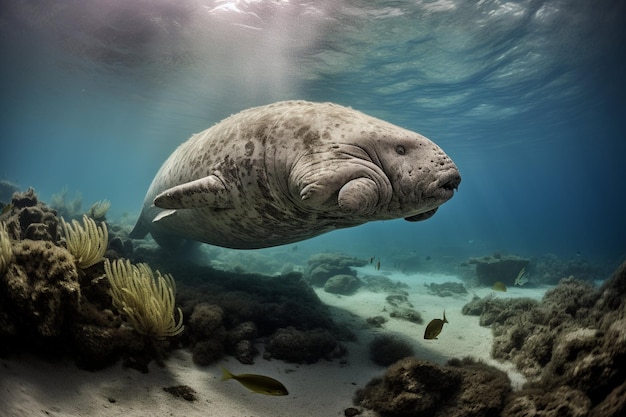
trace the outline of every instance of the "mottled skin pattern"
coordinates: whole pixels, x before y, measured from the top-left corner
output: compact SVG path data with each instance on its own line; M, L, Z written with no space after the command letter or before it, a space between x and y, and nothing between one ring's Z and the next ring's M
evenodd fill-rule
M402 218L412 221L427 219L443 203L452 197L461 177L454 163L439 147L425 137L354 110L334 104L288 101L245 110L192 137L176 149L159 170L147 193L141 215L130 237L140 238L149 232L161 245L170 246L179 238L194 240L225 247L247 249L269 247L300 241L340 228L356 226L369 221Z

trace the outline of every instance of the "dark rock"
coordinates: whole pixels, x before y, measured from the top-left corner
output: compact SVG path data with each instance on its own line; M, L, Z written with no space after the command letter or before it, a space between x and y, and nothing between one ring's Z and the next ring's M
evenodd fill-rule
M385 317L381 316L373 316L375 317L370 317L366 319L367 324L368 324L373 327L381 328L385 322L386 323L388 321Z
M310 283L315 286L323 286L330 277L337 275L349 275L356 276L356 272L350 267L355 266L364 266L367 261L339 253L322 253L310 257L308 261L308 266L305 275Z
M452 282L446 282L441 284L431 283L428 285L425 284L431 294L437 295L441 297L447 297L452 296L456 294L467 294L467 291L465 287L462 283Z
M12 197L12 202L13 206L19 209L26 207L32 207L37 205L38 201L37 196L33 188L28 188L28 190L24 192L15 192Z
M396 292L405 288L409 288L408 284L398 281L394 281L387 277L379 275L367 275L361 278L364 283L363 287L370 291L375 292Z
M467 263L476 265L476 274L479 284L491 287L495 282L499 281L508 286L513 286L520 270L528 266L530 260L514 255L499 255L495 256L486 256L478 258L470 258Z
M338 345L333 335L326 330L322 329L317 329L306 331L298 330L292 327L283 329L279 329L270 339L266 346L266 353L272 358L281 359L288 362L299 363L314 363L323 358L330 358Z
M346 295L351 295L358 289L360 285L360 281L355 276L343 274L335 275L328 279L324 285L324 291L330 293Z
M498 416L504 405L504 401L511 391L509 380L505 373L483 364L474 362L470 360L456 361L454 365L442 367L432 363L410 357L401 360L389 367L383 378L376 378L369 382L365 388L358 391L355 397L355 403L375 411L386 417L424 416L439 417L455 417L468 416L481 417Z
M164 387L163 390L171 394L176 397L179 397L191 402L196 401L196 393L193 389L188 386L184 385L177 385L179 386Z
M245 364L254 364L254 358L258 353L258 351L250 340L241 340L236 344L235 349L235 356L240 363Z
M390 317L393 318L404 320L414 323L419 324L423 324L423 319L418 311L410 308L397 308L389 313Z
M232 347L236 346L240 342L244 340L252 340L256 338L258 334L258 329L256 325L253 321L248 321L241 323L227 332L227 344Z

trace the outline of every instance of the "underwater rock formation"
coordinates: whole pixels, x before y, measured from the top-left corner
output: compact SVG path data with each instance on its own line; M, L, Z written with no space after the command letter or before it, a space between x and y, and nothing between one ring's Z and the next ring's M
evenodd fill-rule
M109 293L110 287L107 283L101 263L82 269L78 269L74 258L64 245L60 232L60 219L55 212L40 201L32 188L24 192L14 193L10 208L0 218L5 223L11 242L13 256L6 272L0 276L0 348L5 353L21 351L41 352L48 355L63 354L71 356L79 366L90 369L98 368L107 365L123 356L136 363L146 364L155 356L161 356L145 339L123 323L120 313L113 308Z
M358 267L366 265L368 261L360 259L339 253L322 253L310 257L305 275L309 282L314 286L323 287L327 280L333 276L338 275L351 275L356 277L356 271L350 267Z
M398 292L404 289L409 288L409 285L400 281L394 281L387 277L380 275L366 275L360 278L363 283L363 287L369 291L376 292Z
M365 388L358 390L355 396L355 404L374 410L384 417L407 417L412 416L447 417L483 417L497 416L504 406L506 398L511 391L509 379L505 373L489 366L467 359L450 361L446 367L412 357L407 357L390 366L382 378L375 378L368 383Z
M11 247L11 256L6 265L6 273L0 274L0 351L7 354L27 350L37 353L68 355L82 368L98 369L123 358L126 365L145 371L150 360L162 361L169 349L183 345L191 350L196 363L208 365L227 353L233 355L243 363L252 363L258 353L254 343L273 342L268 354L294 361L313 362L321 358L333 358L346 352L338 340L354 338L354 334L334 322L327 307L323 305L307 281L298 272L275 276L216 270L210 267L195 265L187 260L168 255L158 248L141 247L133 250L123 228L109 225L109 245L104 256L108 259L128 258L134 263L148 259L153 267L172 274L177 280L176 305L181 305L186 328L184 333L161 341L140 333L130 325L127 315L113 306L110 286L102 262L83 269L78 269L72 256L65 247L60 231L60 219L54 211L38 200L33 189L15 194L11 205L0 217L5 224ZM28 239L33 235L28 230L38 230L39 240ZM301 356L297 357L284 351L295 351Z
M424 323L420 313L414 309L412 304L408 301L408 293L404 291L400 290L386 296L386 302L392 306L389 317L404 320L419 324Z
M492 256L485 256L478 258L472 258L468 259L467 264L476 265L476 277L480 285L492 286L497 281L503 282L506 286L514 286L516 278L521 269L527 267L530 261L515 255L504 255L497 253Z
M226 333L224 338L209 338L222 344L224 352L233 355L243 363L252 363L257 351L253 343L265 341L265 356L289 361L311 363L323 358L328 358L334 355L333 350L342 345L338 341L354 337L349 330L334 323L326 306L322 304L312 288L299 273L274 276L218 270L207 267L187 265L178 267L178 276L184 276L184 280L177 282L184 315L189 316L200 302L220 307L223 313L222 324ZM189 327L186 336L192 344L197 337L195 327Z
M324 285L324 291L329 293L345 295L350 295L354 293L361 285L360 280L354 276L345 274L338 274L340 275L335 275L329 278Z
M275 358L294 363L314 363L323 358L328 359L339 357L345 354L345 349L342 345L338 344L334 336L326 330L322 329L316 329L304 331L299 330L292 327L278 329L270 338L266 346L265 359Z
M494 358L511 360L528 379L528 383L524 390L514 393L502 416L510 417L542 415L571 416L617 416L626 414L626 401L623 394L626 390L626 369L623 365L626 355L626 262L597 290L590 283L572 278L563 278L557 286L546 293L541 303L528 303L523 307L513 305L508 312L506 305L492 302L485 303L481 314L494 316L493 309L499 310L491 321L495 338L493 352ZM540 415L536 410L546 410Z
M593 265L583 257L577 256L567 259L561 259L552 253L532 259L532 266L533 280L538 283L550 285L556 285L562 277L566 277L573 276L578 279L586 281L590 281L609 276L611 271L604 271L597 266Z
M445 282L440 284L435 283L425 284L423 285L428 288L428 291L432 294L437 295L441 297L449 297L458 294L464 295L468 293L465 287L462 283L452 282Z
M188 327L190 335L192 355L193 361L199 365L208 365L216 361L221 358L224 352L224 348L223 343L226 338L226 331L223 325L223 310L218 306L205 303L199 303L194 308L188 322Z
M39 336L44 337L59 336L65 323L65 316L74 314L78 310L81 294L77 270L71 254L65 249L49 242L24 239L13 244L14 262L10 264L5 274L0 277L0 308L11 325L0 328L0 335L9 336L6 332L9 328L25 337Z
M45 240L57 243L59 239L59 221L57 217L56 212L38 201L37 196L33 188L29 188L26 192L14 192L9 210L0 216L0 220L6 223L7 231L12 240L18 240L27 239L36 240Z

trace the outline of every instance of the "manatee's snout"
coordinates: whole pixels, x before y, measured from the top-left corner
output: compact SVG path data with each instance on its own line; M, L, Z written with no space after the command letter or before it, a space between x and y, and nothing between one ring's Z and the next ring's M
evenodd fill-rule
M455 190L456 192L461 181L461 177L458 169L454 167L442 174L434 184L435 190L434 188L433 193L437 194L437 193L441 194L441 197L447 200L453 196Z
M460 174L456 166L447 155L443 154L445 156L437 163L441 169L435 171L435 178L424 191L423 196L426 200L431 201L436 207L413 216L405 217L405 221L415 222L425 220L433 216L437 211L439 206L453 197L455 190L456 192L461 181Z

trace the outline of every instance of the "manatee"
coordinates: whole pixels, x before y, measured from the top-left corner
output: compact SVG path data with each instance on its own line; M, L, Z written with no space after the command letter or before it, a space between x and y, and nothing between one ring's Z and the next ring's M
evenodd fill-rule
M228 248L249 249L270 247L301 241L336 229L352 227L371 221L404 218L410 222L430 218L440 205L452 197L461 180L457 167L439 147L424 136L337 104L300 101L284 101L242 111L193 136L175 150L158 171L147 192L141 214L130 238L143 238L149 232L161 246L173 248L188 239Z

